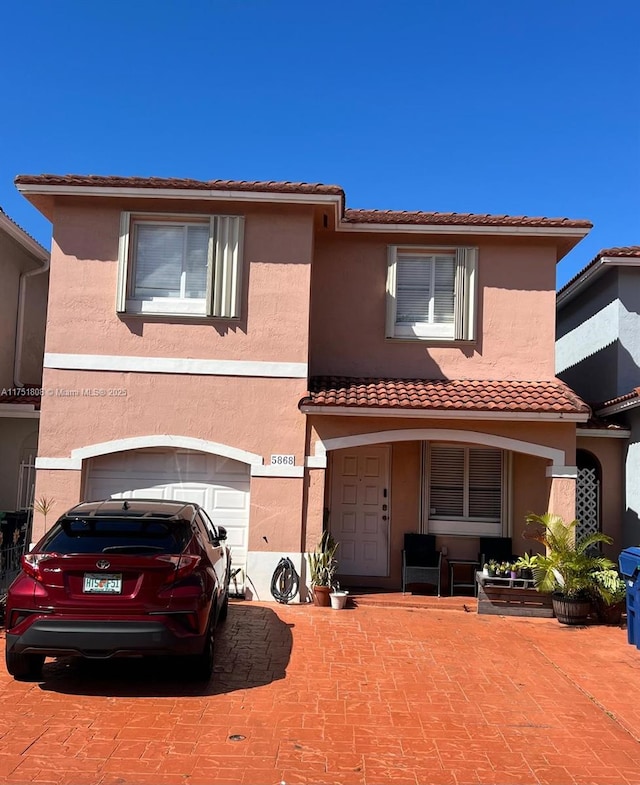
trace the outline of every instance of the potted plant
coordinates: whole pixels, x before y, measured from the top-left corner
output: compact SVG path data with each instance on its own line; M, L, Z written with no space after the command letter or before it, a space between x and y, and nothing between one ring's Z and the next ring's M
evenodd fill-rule
M620 624L623 612L626 606L626 584L616 569L605 569L593 573L593 598L598 618L603 624Z
M338 546L328 530L325 530L314 551L307 555L310 573L314 604L328 608L330 604L330 594L333 583L333 579L337 569L337 563L335 556Z
M536 555L525 554L517 559L515 563L516 569L520 570L520 575L523 579L527 579L531 580L533 577L533 568L535 564Z
M539 591L552 594L552 601L554 612L560 623L576 625L586 623L591 611L591 604L594 582L594 573L614 568L614 563L602 556L592 554L593 546L603 543L611 544L612 540L608 536L598 533L588 535L575 542L576 519L567 525L560 516L549 513L541 515L527 515L527 524L538 528L526 532L525 536L538 542L545 546L545 554L536 555L533 567L534 582Z

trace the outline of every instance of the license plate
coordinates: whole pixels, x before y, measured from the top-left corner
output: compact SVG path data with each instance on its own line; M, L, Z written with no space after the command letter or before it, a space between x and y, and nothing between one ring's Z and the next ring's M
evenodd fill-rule
M85 573L84 578L84 585L83 589L84 593L93 593L116 594L121 593L122 583L122 576L119 574L99 574Z

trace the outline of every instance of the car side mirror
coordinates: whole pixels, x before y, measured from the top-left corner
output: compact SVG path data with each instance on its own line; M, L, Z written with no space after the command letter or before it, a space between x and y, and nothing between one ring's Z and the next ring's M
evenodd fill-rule
M219 526L217 527L217 531L218 535L217 538L219 541L223 541L227 539L227 531L224 526Z

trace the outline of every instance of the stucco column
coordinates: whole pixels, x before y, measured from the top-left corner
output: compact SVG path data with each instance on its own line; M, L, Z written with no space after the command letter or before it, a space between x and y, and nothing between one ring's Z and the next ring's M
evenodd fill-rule
M302 545L305 552L313 550L321 538L324 526L325 488L326 470L322 468L308 468L306 472L305 507L303 513L304 524Z
M44 498L52 503L46 518L46 530L50 529L57 519L70 508L82 500L81 491L82 472L78 470L64 470L36 469L35 503ZM43 515L34 509L32 533L32 541L37 542L45 532L45 520Z
M546 471L547 477L551 478L549 495L548 512L559 515L567 524L575 519L576 501L576 489L577 467L557 466L549 466Z

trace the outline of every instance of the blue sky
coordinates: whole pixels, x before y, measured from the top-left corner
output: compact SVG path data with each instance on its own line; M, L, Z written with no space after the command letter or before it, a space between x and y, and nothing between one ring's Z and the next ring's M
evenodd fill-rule
M51 225L18 194L12 182L17 173L66 173L334 182L344 187L349 207L563 216L592 219L595 229L557 268L560 286L604 247L640 243L640 60L637 43L640 5L636 0L545 0L339 1L269 0L114 0L104 3L71 0L16 0L3 6L0 52L3 80L0 133L0 206L48 248Z

